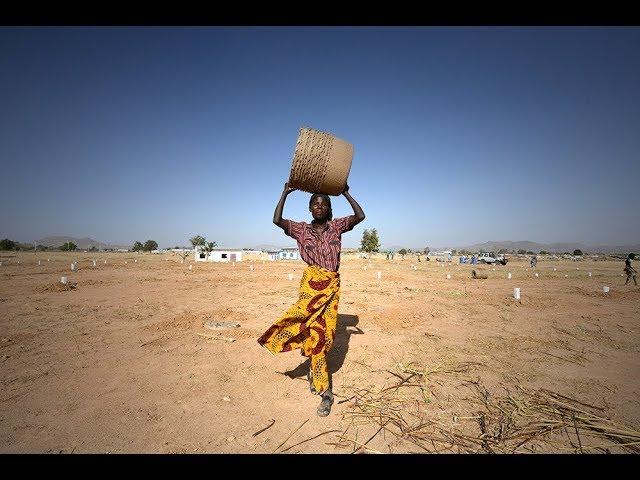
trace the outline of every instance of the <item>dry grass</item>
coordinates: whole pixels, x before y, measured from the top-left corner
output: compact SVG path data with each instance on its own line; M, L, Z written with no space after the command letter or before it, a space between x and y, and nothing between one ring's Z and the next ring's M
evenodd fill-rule
M382 431L414 445L420 450L431 453L518 453L542 451L572 451L577 453L612 452L640 452L640 431L614 422L604 414L605 409L544 389L533 390L517 387L516 392L497 395L490 393L479 378L474 379L469 374L479 363L444 363L433 366L400 365L397 372L389 372L400 380L388 388L353 388L349 408L342 416L351 422L333 445L339 448L351 448L355 451L369 448L368 444ZM463 404L467 411L465 415L454 415L452 421L440 418L435 409L429 407L431 403L429 384L437 379L454 387L464 386L471 390L471 398L465 398ZM377 429L373 436L361 442L348 436L351 428L368 424Z

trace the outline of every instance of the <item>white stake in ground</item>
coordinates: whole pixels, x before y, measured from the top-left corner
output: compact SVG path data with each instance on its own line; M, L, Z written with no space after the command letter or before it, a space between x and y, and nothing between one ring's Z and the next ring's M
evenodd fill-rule
M97 260L93 260L93 267L96 267L97 266L96 261Z
M603 286L603 291L604 293L608 293L610 291L610 287L608 286Z
M71 263L71 271L75 271L76 269L75 263Z
M253 271L254 269L253 265L250 265L250 270Z
M289 273L288 276L289 281L293 280L293 274Z
M60 282L63 284L67 284L67 277L65 276L63 276L60 278Z
M592 276L592 272L588 272L588 276L591 277Z
M539 275L536 271L535 276L536 278L540 276Z
M41 265L41 261L39 259L38 263L39 267Z
M449 274L447 274L446 277L447 279L451 279L451 275Z
M192 266L190 263L189 268L190 272L192 270Z
M380 280L381 278L381 271L378 271L377 274L377 279Z
M510 271L508 274L508 279L511 279L512 278L512 274Z
M513 295L514 299L519 300L520 300L520 288L514 288Z

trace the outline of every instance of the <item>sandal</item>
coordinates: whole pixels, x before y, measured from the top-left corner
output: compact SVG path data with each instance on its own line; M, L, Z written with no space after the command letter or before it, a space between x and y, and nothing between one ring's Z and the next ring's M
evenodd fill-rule
M331 407L334 401L333 395L329 394L322 395L322 399L317 409L317 413L319 417L324 417L328 416L331 410Z

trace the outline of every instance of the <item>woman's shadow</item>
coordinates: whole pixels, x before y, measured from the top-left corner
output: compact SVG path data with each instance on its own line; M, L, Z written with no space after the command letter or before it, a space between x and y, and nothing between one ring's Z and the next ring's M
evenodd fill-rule
M333 374L339 370L344 363L349 347L349 340L351 335L358 334L365 334L362 330L356 326L359 321L358 315L340 314L339 313L336 326L336 332L333 344L327 355L327 360L329 373ZM281 373L293 379L302 377L305 381L310 368L310 359L306 359L304 362L293 369Z

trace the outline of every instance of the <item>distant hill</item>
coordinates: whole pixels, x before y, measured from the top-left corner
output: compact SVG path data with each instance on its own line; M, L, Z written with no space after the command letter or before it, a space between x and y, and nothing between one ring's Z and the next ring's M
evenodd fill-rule
M56 248L67 242L72 242L78 246L80 250L88 249L94 246L98 249L107 249L130 248L132 245L121 245L107 244L93 239L89 237L79 238L64 236L49 236L36 241L35 244Z
M640 252L640 244L615 246L605 245L598 245L594 246L578 242L572 243L541 243L523 240L524 241L489 241L477 244L460 246L449 245L434 247L430 247L431 252L446 250L467 250L472 252L487 251L492 251L496 252L502 249L509 251L515 251L522 250L535 252L546 251L552 253L562 253L567 252L571 253L577 249L581 250L585 253L621 253ZM381 252L392 251L397 251L403 248L410 249L414 252L423 251L424 247L417 247L394 245L383 245L380 249Z
M577 249L587 253L596 253L598 252L607 253L640 252L640 244L621 246L616 246L598 245L594 246L581 243L540 243L528 241L489 241L479 244L464 246L452 247L458 250L465 249L471 251L497 251L501 249L505 249L509 251L514 251L523 250L536 252L545 251L552 253L572 252Z
M267 251L275 251L280 249L283 247L270 244L262 244L258 245L252 246L245 248L250 248L254 250Z

